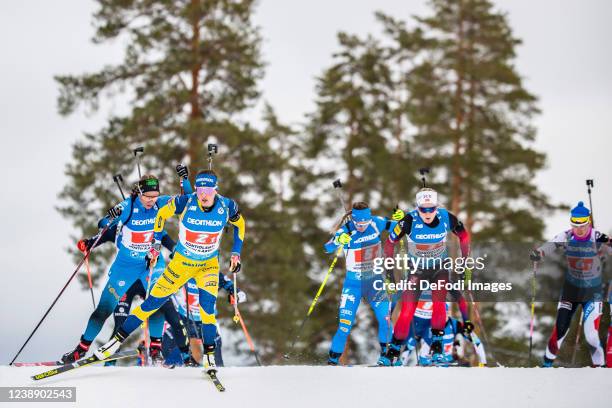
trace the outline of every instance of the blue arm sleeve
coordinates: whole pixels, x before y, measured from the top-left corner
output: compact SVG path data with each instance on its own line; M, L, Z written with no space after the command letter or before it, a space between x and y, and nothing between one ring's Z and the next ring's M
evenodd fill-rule
M193 193L194 192L191 184L189 180L190 179L183 179L181 183L182 185L184 194L188 195Z
M232 199L226 199L226 203L228 207L229 211L229 216L230 220L232 220L236 218L239 214L239 208L237 203Z
M373 219L379 231L381 232L386 230L386 231L390 232L394 229L397 224L397 222L389 219L385 217L375 216Z
M186 194L175 197L175 205L176 207L175 214L181 214L184 210L189 199L190 195Z
M241 239L240 234L240 230L238 227L234 227L233 238L232 253L235 254L241 254L243 243L243 239Z

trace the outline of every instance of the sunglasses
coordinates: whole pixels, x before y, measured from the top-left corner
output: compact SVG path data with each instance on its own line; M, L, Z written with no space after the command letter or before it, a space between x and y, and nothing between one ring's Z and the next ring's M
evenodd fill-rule
M418 207L418 210L423 213L433 213L437 210L437 206L433 206L435 207Z
M587 224L590 220L590 216L585 216L587 217L571 217L570 220L571 225L575 227L579 227Z
M196 193L199 195L204 195L208 196L213 195L216 191L216 189L212 187L197 187L196 189Z
M143 197L150 199L155 199L159 197L159 194L155 195L148 195L145 193L143 193L142 196Z

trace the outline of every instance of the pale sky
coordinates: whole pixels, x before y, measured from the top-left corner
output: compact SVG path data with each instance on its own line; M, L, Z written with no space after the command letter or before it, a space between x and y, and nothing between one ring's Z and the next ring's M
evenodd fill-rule
M64 119L56 113L57 87L52 78L54 74L80 73L95 70L122 57L122 44L95 46L88 41L92 35L91 16L96 4L86 0L26 1L0 2L0 36L2 57L0 67L0 166L5 194L0 203L0 222L6 232L0 236L0 249L5 261L3 294L0 298L0 317L3 327L0 343L0 364L8 363L71 274L74 265L66 253L71 227L55 210L57 195L66 181L63 171L71 153L71 145L86 131L95 131L102 126L109 112L120 108L108 103L106 112L89 117L80 113ZM495 4L508 13L514 33L525 42L518 50L517 66L531 92L539 96L543 114L535 120L538 130L537 148L548 153L548 167L537 179L538 186L555 200L573 203L580 199L586 200L585 178L594 178L593 206L598 229L612 231L612 188L607 174L611 132L609 118L612 111L612 49L608 43L612 35L612 2L606 0L564 1L495 0ZM423 15L426 9L422 0L323 0L297 1L265 0L259 4L255 18L264 38L264 56L268 64L265 78L260 84L264 98L272 104L283 122L299 123L313 107L315 77L330 64L332 53L337 50L336 33L341 30L362 35L376 31L373 14L376 9L407 20L413 14ZM20 357L20 361L51 360L74 347L91 311L90 294L81 290L74 281ZM567 227L567 214L546 218L548 236Z

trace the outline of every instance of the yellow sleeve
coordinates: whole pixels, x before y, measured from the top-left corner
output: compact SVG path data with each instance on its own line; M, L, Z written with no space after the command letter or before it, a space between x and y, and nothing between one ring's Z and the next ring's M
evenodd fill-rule
M174 215L176 211L176 197L173 197L167 204L163 206L158 210L157 215L155 222L154 229L155 237L157 240L159 234L164 230L165 222L166 220ZM161 239L161 236L158 238Z

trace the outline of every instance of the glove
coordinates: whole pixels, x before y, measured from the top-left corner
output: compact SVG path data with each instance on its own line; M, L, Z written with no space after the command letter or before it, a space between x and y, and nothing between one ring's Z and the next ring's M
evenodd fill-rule
M188 168L182 164L180 164L176 166L176 172L180 179L187 179L188 177Z
M541 261L542 257L541 251L540 251L536 249L532 251L530 255L530 259L534 262L538 262Z
M472 278L472 274L473 270L470 268L465 268L464 275L464 280L467 282L471 282Z
M157 259L161 252L161 243L159 240L155 240L148 252L147 257L149 265L153 265L153 267L156 263Z
M112 221L120 216L122 212L122 207L118 205L114 207L113 207L107 211L108 218Z
M394 271L390 269L386 269L385 272L385 282L390 283L395 283L395 280Z
M601 243L610 244L610 238L605 234L601 234L596 240L597 243Z
M93 244L87 239L81 239L81 240L77 242L77 247L80 252L85 253L91 248L91 244Z
M334 240L335 244L340 245L344 245L350 243L350 242L352 239L350 235L346 233L343 233L340 235Z
M230 262L230 268L229 268L231 273L238 273L241 269L241 259L239 254L234 253L231 257Z
M236 295L236 297L238 301L238 303L243 303L247 301L247 296L245 292L240 289L239 289ZM232 290L228 295L228 301L232 306L234 303L234 291Z
M398 208L396 208L392 216L392 218L394 221L398 221L402 220L405 216L405 215L404 211Z
M473 323L469 320L466 320L463 324L462 333L467 336L471 335L471 334L473 331L474 327Z

